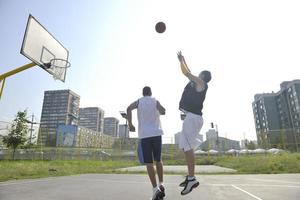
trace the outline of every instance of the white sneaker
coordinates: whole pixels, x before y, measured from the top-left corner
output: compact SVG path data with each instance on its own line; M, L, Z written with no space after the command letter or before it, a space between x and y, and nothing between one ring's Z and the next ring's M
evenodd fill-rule
M184 188L181 192L181 195L185 195L191 192L194 188L198 187L199 183L196 179L197 178L194 178L190 180L186 179L186 184Z
M157 189L155 193L153 195L152 200L159 200L163 199L163 194L161 190L159 189Z

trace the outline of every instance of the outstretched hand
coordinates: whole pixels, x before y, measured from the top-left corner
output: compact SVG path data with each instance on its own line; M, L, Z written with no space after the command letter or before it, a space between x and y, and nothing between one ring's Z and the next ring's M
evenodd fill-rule
M177 54L178 59L180 62L184 62L184 56L183 56L181 51L180 50Z

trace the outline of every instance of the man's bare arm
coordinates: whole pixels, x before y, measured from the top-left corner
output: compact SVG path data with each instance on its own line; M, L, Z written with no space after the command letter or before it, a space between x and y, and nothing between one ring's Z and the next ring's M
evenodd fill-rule
M161 105L159 101L157 101L157 108L159 112L161 115L165 115L165 111L166 111L164 107Z
M134 102L128 106L127 111L127 119L129 127L129 130L133 132L135 132L135 128L132 123L132 110L136 109L137 107L137 101Z
M182 73L191 81L196 83L200 89L201 91L205 89L205 82L200 78L199 77L192 74L187 65L184 57L181 52L181 51L177 53L178 57L178 60L179 58Z

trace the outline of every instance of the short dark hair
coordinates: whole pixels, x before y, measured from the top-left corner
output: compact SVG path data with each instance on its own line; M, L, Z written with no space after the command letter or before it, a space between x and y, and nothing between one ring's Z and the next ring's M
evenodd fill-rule
M203 81L207 83L211 80L211 75L210 71L207 71L205 70L201 72L200 75L203 75Z
M151 88L149 86L145 86L143 89L143 96L151 96L152 95Z

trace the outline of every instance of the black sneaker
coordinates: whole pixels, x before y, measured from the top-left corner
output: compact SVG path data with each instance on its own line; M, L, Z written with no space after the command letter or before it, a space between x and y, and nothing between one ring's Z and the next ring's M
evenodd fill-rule
M199 182L194 178L192 180L188 180L187 178L187 182L184 188L181 192L181 195L185 195L189 193L195 188L199 186Z
M181 187L185 187L188 181L188 176L185 176L185 180L178 185Z
M164 196L165 198L165 189L163 185L160 185L159 188L161 190L163 198Z
M163 198L163 194L161 190L159 188L155 193L152 198L152 200L162 200Z

